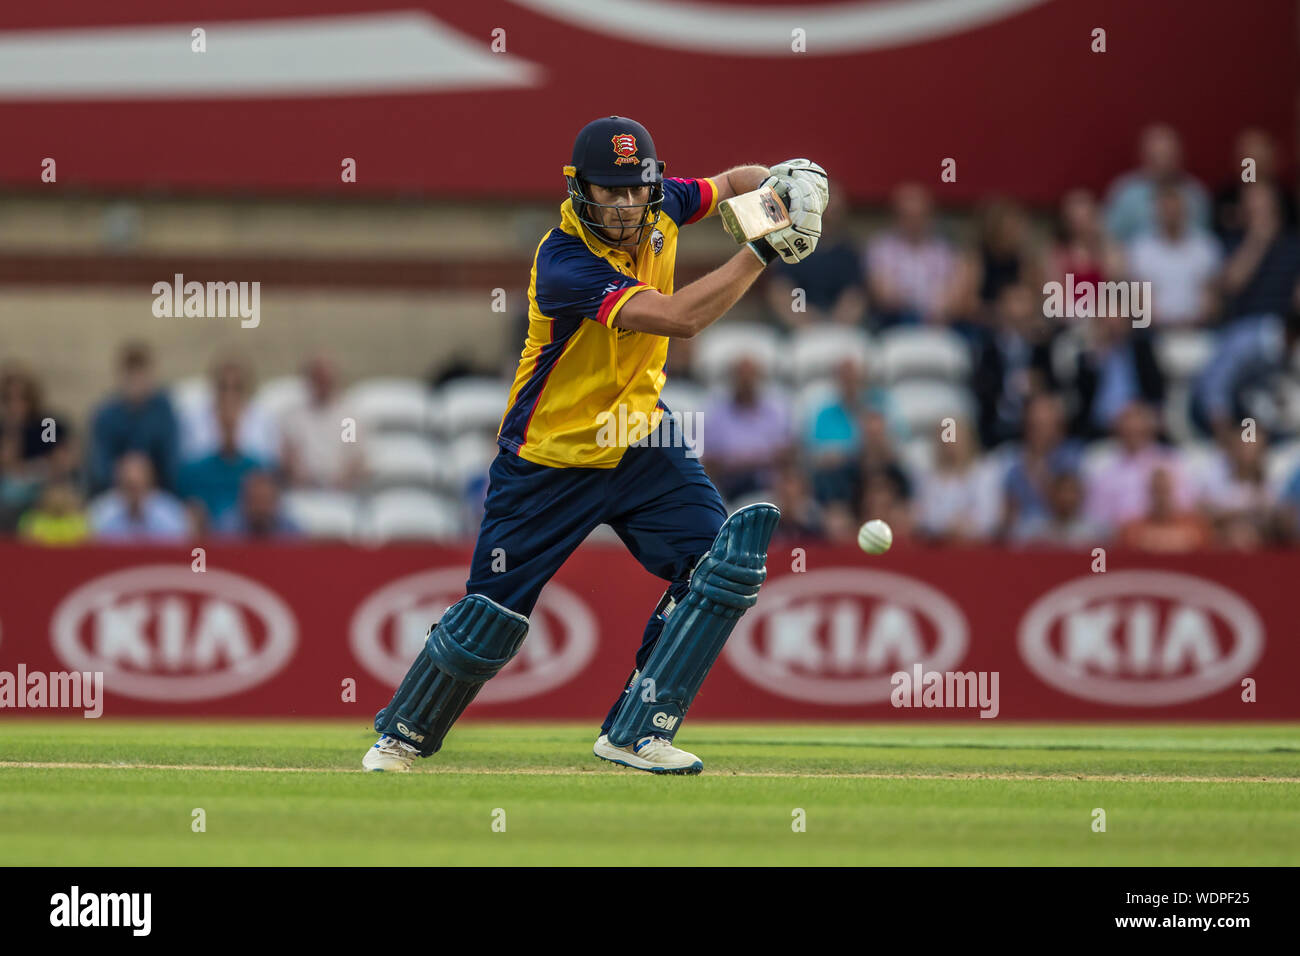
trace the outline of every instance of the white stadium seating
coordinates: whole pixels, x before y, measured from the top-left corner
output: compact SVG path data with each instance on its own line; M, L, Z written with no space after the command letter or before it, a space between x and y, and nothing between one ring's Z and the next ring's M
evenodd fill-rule
M212 384L206 376L193 376L177 381L169 387L168 393L178 417L184 420L187 412L207 407L212 397Z
M946 328L924 327L896 327L884 331L879 338L879 347L884 375L889 382L896 383L909 378L930 378L951 381L966 381L970 371L970 358L968 346L959 335Z
M285 375L267 381L258 388L252 402L262 408L274 421L279 422L287 410L305 405L309 400L309 391L305 379L300 375Z
M921 436L936 436L939 423L947 417L970 425L973 421L974 404L969 392L965 387L939 381L912 379L894 384L891 391L901 417L913 435Z
M1172 380L1183 381L1193 378L1209 363L1214 351L1214 339L1211 333L1200 330L1183 330L1161 329L1155 341L1157 360L1163 373Z
M776 374L781 368L782 343L777 333L769 327L754 323L719 323L697 337L693 361L697 375L702 381L714 383L725 382L733 365L742 357L753 358L768 375Z
M1300 441L1294 441L1284 444L1279 444L1268 451L1265 465L1268 487L1277 494L1281 494L1292 477L1300 468Z
M448 435L455 436L472 429L489 430L495 434L505 413L511 383L495 378L475 377L450 380L437 391L442 404L445 425Z
M675 413L694 413L704 411L710 400L709 388L670 376L661 394L662 399L669 409Z
M456 500L415 489L392 489L372 496L363 512L360 534L365 543L376 544L396 540L428 540L441 541L457 539L465 532L462 505Z
M344 412L357 420L359 426L366 429L367 438L375 432L392 430L427 431L436 428L436 403L424 383L416 379L392 378L376 378L358 382L346 391L343 398Z
M429 439L417 434L388 433L371 436L364 445L368 471L372 484L379 487L398 485L416 485L428 487L454 484L455 478L449 459L440 446Z
M843 359L853 359L867 371L876 372L876 346L869 334L860 329L834 325L816 325L800 329L795 332L789 345L789 372L791 380L797 385L830 376Z
M309 537L351 540L355 536L358 525L359 502L355 495L345 492L321 490L296 490L285 493L281 502L289 516Z

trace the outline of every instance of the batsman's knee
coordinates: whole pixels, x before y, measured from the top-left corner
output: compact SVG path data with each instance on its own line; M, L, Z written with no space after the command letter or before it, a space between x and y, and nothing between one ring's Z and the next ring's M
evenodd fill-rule
M759 503L738 510L724 522L710 550L697 566L691 580L691 588L702 596L736 612L735 617L756 603L759 589L766 577L767 548L780 518L780 512L773 504Z

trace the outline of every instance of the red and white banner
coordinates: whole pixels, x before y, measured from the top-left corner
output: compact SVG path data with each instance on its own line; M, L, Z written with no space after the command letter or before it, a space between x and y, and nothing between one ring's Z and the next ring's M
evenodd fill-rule
M929 551L900 549L875 559L851 549L823 547L790 554L782 546L769 555L769 576L756 607L743 618L690 713L694 717L756 720L980 719L975 708L892 706L893 674L998 673L998 719L1107 720L1300 720L1300 631L1289 591L1300 578L1300 553L1214 554L1160 559L1111 551L1105 573L1092 573L1088 553L1032 553L987 549ZM0 686L20 672L103 672L104 715L363 716L382 708L421 645L427 626L462 595L469 551L465 548L206 545L205 570L195 570L189 548L40 549L0 542ZM582 547L544 592L521 653L478 697L467 717L600 719L625 684L644 625L664 587L617 546ZM0 716L52 714L7 704Z
M1135 163L1137 132L1149 122L1169 122L1182 133L1192 172L1215 183L1241 167L1232 138L1246 124L1266 128L1289 151L1294 123L1296 9L1292 0L961 0L821 0L797 4L772 0L408 0L388 6L363 0L149 0L0 5L0 184L45 191L87 188L282 191L312 193L563 198L561 172L578 128L593 118L618 112L646 124L671 175L709 175L736 163L814 156L856 200L879 199L901 180L933 182L946 199L969 200L997 192L1049 202L1073 185L1099 188ZM946 159L955 160L956 181L938 179ZM355 160L355 182L342 182L342 165ZM47 159L56 163L55 182L41 180Z

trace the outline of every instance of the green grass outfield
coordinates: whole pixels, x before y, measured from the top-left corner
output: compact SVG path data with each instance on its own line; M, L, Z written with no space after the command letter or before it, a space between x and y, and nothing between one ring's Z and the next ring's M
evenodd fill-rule
M404 776L360 773L359 759L375 737L364 721L282 723L10 720L0 722L0 865L349 865L516 864L691 865L695 864L1300 865L1300 725L1057 726L996 723L953 725L740 725L691 722L677 740L706 761L701 777L658 777L609 765L591 756L591 725L465 723L453 731L443 752ZM193 809L206 811L206 833L191 832ZM1106 811L1106 833L1092 832L1093 808ZM806 813L806 832L791 829L796 807ZM505 832L493 832L493 813L505 813Z

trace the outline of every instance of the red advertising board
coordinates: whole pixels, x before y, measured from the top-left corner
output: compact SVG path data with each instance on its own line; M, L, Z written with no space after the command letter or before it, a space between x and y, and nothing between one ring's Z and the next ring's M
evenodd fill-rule
M387 7L362 0L199 0L180 7L169 0L0 5L0 184L33 190L164 189L395 195L562 197L560 172L582 123L612 113L636 117L650 129L670 175L705 176L737 164L811 155L857 200L880 199L899 181L924 180L959 202L998 193L1054 202L1070 186L1100 187L1135 163L1137 133L1145 123L1168 121L1183 135L1191 171L1216 182L1240 167L1231 145L1242 125L1265 127L1291 152L1297 63L1295 5L1291 0L1252 0L1227 6L1215 0L841 0L794 4L763 0L476 0L409 0ZM946 159L955 160L956 179L938 179ZM342 181L342 164L355 160L355 181ZM42 180L48 159L58 164L55 182Z
M872 559L849 547L781 548L769 554L769 576L756 607L743 618L692 709L692 717L755 720L980 720L979 707L895 707L903 688L895 674L997 673L996 718L1015 720L1300 720L1295 674L1300 671L1300 631L1288 598L1300 574L1300 553L1218 554L1163 558L1110 552L1104 572L1095 572L1089 553L900 549ZM419 648L428 625L462 595L469 551L464 548L390 547L372 550L335 545L263 546L207 544L201 571L187 548L39 549L0 542L0 673L103 672L106 715L359 716L381 708ZM582 547L544 592L520 656L486 686L466 717L599 719L624 685L644 624L663 587L619 547L593 544ZM7 707L0 718L51 713Z

